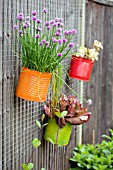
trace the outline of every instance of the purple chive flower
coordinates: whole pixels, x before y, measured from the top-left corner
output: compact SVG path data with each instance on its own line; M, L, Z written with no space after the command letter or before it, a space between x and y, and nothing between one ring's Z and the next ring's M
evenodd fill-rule
M23 21L24 19L23 13L19 13L17 17L18 20Z
M30 16L27 16L26 19L27 21L30 20Z
M56 30L60 33L62 30L63 29L59 28Z
M37 33L35 37L37 38L40 38L40 35L38 34Z
M72 30L70 30L69 29L68 34L72 34Z
M27 26L28 28L30 25L31 24L27 21L25 21L25 23Z
M51 19L50 24L54 24L55 22L56 21L52 20Z
M50 25L48 21L46 21L45 24L45 26L49 26Z
M43 12L46 13L49 11L45 8L44 10L43 8Z
M63 19L61 18L59 18L59 22L63 22Z
M87 102L89 106L90 105L92 104L92 100L90 99L89 98Z
M24 19L24 17L22 16L18 16L18 20L23 21Z
M57 25L57 23L53 23L53 27L56 27Z
M61 22L57 22L58 27L61 26Z
M25 30L27 27L27 26L24 22L23 27Z
M74 43L69 43L68 46L70 48L74 47Z
M57 40L55 39L53 39L53 43L57 43Z
M69 33L66 29L64 32L64 35L68 35Z
M55 36L60 36L60 34L61 33L57 32L56 31Z
M55 21L58 22L59 22L59 18L55 18Z
M13 29L17 30L15 29L18 29L18 27L19 26L15 25L14 24Z
M41 30L41 28L36 28L36 31L40 32Z
M36 16L33 16L32 19L33 21L37 21L37 20Z
M21 30L19 30L19 34L22 34L24 32Z
M58 42L60 44L62 44L63 40L62 42L62 39L59 39Z
M67 39L63 38L63 43L66 43L67 41Z
M18 16L23 16L24 14L23 13L19 13Z
M43 46L43 44L44 43L40 42L40 46Z
M52 39L53 43L57 43L57 42L56 38L53 37Z
M46 40L43 39L41 42L44 44L46 43Z
M47 26L47 29L50 30L50 26Z
M57 56L60 57L62 56L62 53L58 53Z
M50 45L49 44L49 42L46 42L46 46Z
M72 34L76 34L77 32L76 28L75 30L74 28L72 31Z
M38 24L42 22L40 21L42 20L38 19L36 21Z
M34 16L38 13L36 11L32 11L32 15Z

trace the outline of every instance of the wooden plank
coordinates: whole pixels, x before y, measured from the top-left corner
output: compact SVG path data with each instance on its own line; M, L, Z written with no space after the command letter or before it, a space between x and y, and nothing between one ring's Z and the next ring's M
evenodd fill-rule
M6 92L7 86L7 43L6 34L7 30L6 32L7 28L7 1L4 1L3 6L3 24L4 22L3 27L4 33L3 38L4 42L3 40L3 64L4 62L3 69L3 133L4 131L3 136L3 142L4 140L2 147L3 145L3 157L4 167L3 165L4 170L7 168L7 90Z
M84 135L83 142L86 143L91 143L93 142L98 143L102 141L102 137L101 139L102 134L109 134L109 128L111 128L113 123L111 119L113 114L113 111L112 100L108 100L113 98L112 88L113 80L111 76L112 74L112 67L113 61L112 57L113 49L112 47L113 37L110 33L112 31L113 27L113 19L111 14L113 13L113 7L107 6L90 1L89 0L87 4L86 15L86 45L91 47L92 42L95 38L96 39L102 42L104 46L104 49L102 50L100 54L100 58L98 62L95 62L91 78L86 87L86 95L88 98L92 98L94 104L90 107L92 114L91 118L88 123L84 125ZM95 138L95 141L93 141L93 138Z
M102 5L104 5L113 6L113 1L111 0L88 0Z
M2 30L2 18L3 20L2 16L3 17L2 13L3 7L3 1L1 0L0 11L0 170L2 170L2 37L3 39Z
M113 41L113 35L110 34L111 30L112 32L113 26L113 22L112 24L113 18L112 16L113 12L113 7L106 7L105 11L106 15L105 14L104 28L106 28L104 32L105 32L104 37L104 55L105 55L104 57L105 61L104 65L103 65L106 71L105 84L106 84L105 97L105 112L106 114L102 116L105 116L106 122L106 128L104 127L103 126L104 130L103 132L106 132L104 133L109 134L109 128L111 128L112 124L112 116L113 112L112 107L112 100L108 100L113 98L112 93L112 88L113 80L111 75L113 74L112 64L113 58L112 60L113 56L112 57L113 51L112 45ZM105 38L109 38L109 41L105 41L108 40ZM110 22L108 22L109 19ZM103 95L102 97L104 97ZM107 22L106 20L107 19Z
M11 156L12 154L11 159L12 163L11 167L12 165L12 170L15 170L15 115L16 111L15 108L15 104L14 95L16 94L13 94L12 99L11 106L12 104L12 111L11 116L12 114L11 120L12 124L11 122L11 130L12 128L11 133L12 137L11 146L12 144L11 152ZM15 0L12 0L11 3L11 11L12 9L11 13L12 21L12 25L13 25L17 24L15 23L16 13L16 5L14 1ZM13 39L12 44L12 48L14 52L15 49L15 37L14 39L15 32L16 31L12 30L12 37ZM14 69L15 57L15 53L12 53L12 61L13 71ZM12 90L14 90L15 80L15 76L13 72L12 85ZM18 152L17 153L18 155Z
M14 133L15 131L14 136L15 140L14 141L14 147L16 148L14 154L14 159L15 157L13 164L14 169L17 168L15 169L19 170L21 166L21 163L17 160L19 160L19 156L20 158L21 160L22 155L22 151L23 151L21 147L21 142L20 142L22 139L22 132L19 132L22 130L19 130L23 127L21 126L22 124L23 123L18 121L20 120L21 122L22 120L21 118L19 119L19 114L20 116L21 117L21 114L18 113L21 113L22 108L20 99L17 96L15 99L15 109L14 107L15 111L14 120L15 127L14 125ZM22 12L20 10L20 2L19 0L15 1L17 2L13 1L15 8L14 19L16 23L16 18L18 14L18 13ZM16 81L18 81L19 74L18 69L19 71L19 57L15 58L16 61L15 66L15 72L17 72L16 77ZM19 50L18 45L17 46L18 41L19 40L15 39L15 46L17 50ZM20 157L19 152L21 155L21 157ZM17 52L16 50L15 52ZM24 129L23 130L24 132Z

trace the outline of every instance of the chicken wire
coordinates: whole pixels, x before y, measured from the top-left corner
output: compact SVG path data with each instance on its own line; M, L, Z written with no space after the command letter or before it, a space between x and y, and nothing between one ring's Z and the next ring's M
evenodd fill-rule
M82 0L41 0L43 1L35 0L1 0L0 9L1 14L0 17L0 169L7 170L7 169L12 170L16 170L21 169L21 164L27 160L28 160L28 155L26 158L27 153L30 153L32 149L31 140L32 142L33 137L37 137L38 130L35 124L35 121L40 119L43 112L43 104L41 103L26 101L15 96L15 91L21 67L21 63L19 57L16 56L15 51L19 51L21 47L17 46L17 40L15 35L15 31L13 30L13 26L16 22L16 18L17 14L21 12L26 14L30 14L35 9L38 13L39 18L42 18L42 9L47 7L48 11L48 21L54 18L59 17L64 19L64 30L72 29L74 28L78 30L75 38L72 39L73 43L78 44L82 43L81 35L84 34L81 23L81 19L84 13L82 6L85 2ZM81 93L81 88L83 88L80 81L72 79L68 79L67 82L69 86L73 89L79 94ZM71 56L63 60L63 65L68 71L68 64L69 66ZM73 95L71 91L64 85L61 91L67 95ZM39 162L36 163L40 164L40 162L44 157L44 152L41 158L37 156L36 158ZM50 99L50 90L47 98ZM39 153L44 151L42 148L39 151ZM51 147L48 143L46 147ZM65 75L64 73L63 78L66 79ZM45 164L49 164L46 161ZM39 165L36 167L40 167Z

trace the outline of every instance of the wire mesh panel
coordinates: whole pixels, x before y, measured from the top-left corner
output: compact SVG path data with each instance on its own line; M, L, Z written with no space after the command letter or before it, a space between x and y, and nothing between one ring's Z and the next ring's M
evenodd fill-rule
M39 132L41 134L40 136L42 139L43 133L38 130L35 124L36 119L41 120L41 115L43 112L43 104L29 101L26 101L15 96L15 89L17 84L20 71L21 67L21 63L20 58L17 56L21 49L20 44L18 47L18 41L12 26L16 24L16 17L18 13L22 12L27 16L34 10L38 11L38 15L42 20L42 9L47 7L48 11L48 20L58 17L64 19L64 30L73 29L73 28L78 30L78 34L76 36L72 41L76 44L79 44L82 31L80 26L82 10L82 0L41 0L43 1L35 0L1 0L0 9L1 12L0 17L0 168L4 170L21 170L21 163L27 163L31 154L33 149L31 143L33 138L38 136ZM34 170L38 170L44 167L49 170L51 162L51 158L53 154L53 146L45 141L42 141L42 146L37 149L32 156L31 162L33 161L35 164ZM57 154L55 161L54 170L64 170L68 169L68 159L75 144L75 132L73 128L70 144L67 146L58 149ZM80 82L76 80L71 79L67 79L68 85L72 88L78 93L80 93ZM69 68L69 66L71 55L63 61L63 65L65 69L63 71L63 79L67 80L66 79L66 74ZM72 95L73 93L64 84L62 91L64 93L67 95ZM47 98L50 99L50 91Z

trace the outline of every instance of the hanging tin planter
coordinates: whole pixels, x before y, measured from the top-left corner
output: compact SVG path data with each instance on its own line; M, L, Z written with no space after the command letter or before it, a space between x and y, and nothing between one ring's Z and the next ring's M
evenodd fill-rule
M73 78L85 81L89 81L92 70L92 69L94 62L91 60L83 58L77 57L74 55L73 54L70 65L69 76Z
M63 128L59 128L57 123L56 122L55 118L49 118L48 121L48 125L47 125L45 130L44 139L49 142L50 142L49 138L50 139L54 142L54 144L62 145L60 146L66 145L70 142L69 141L72 129L72 125L71 124L67 122L65 126ZM57 136L58 134L58 138Z
M22 68L18 82L18 83L16 91L16 96L17 96L26 100L37 102L41 102L45 101L47 96L48 90L48 88L52 74L50 73L40 72L28 69L29 68Z

